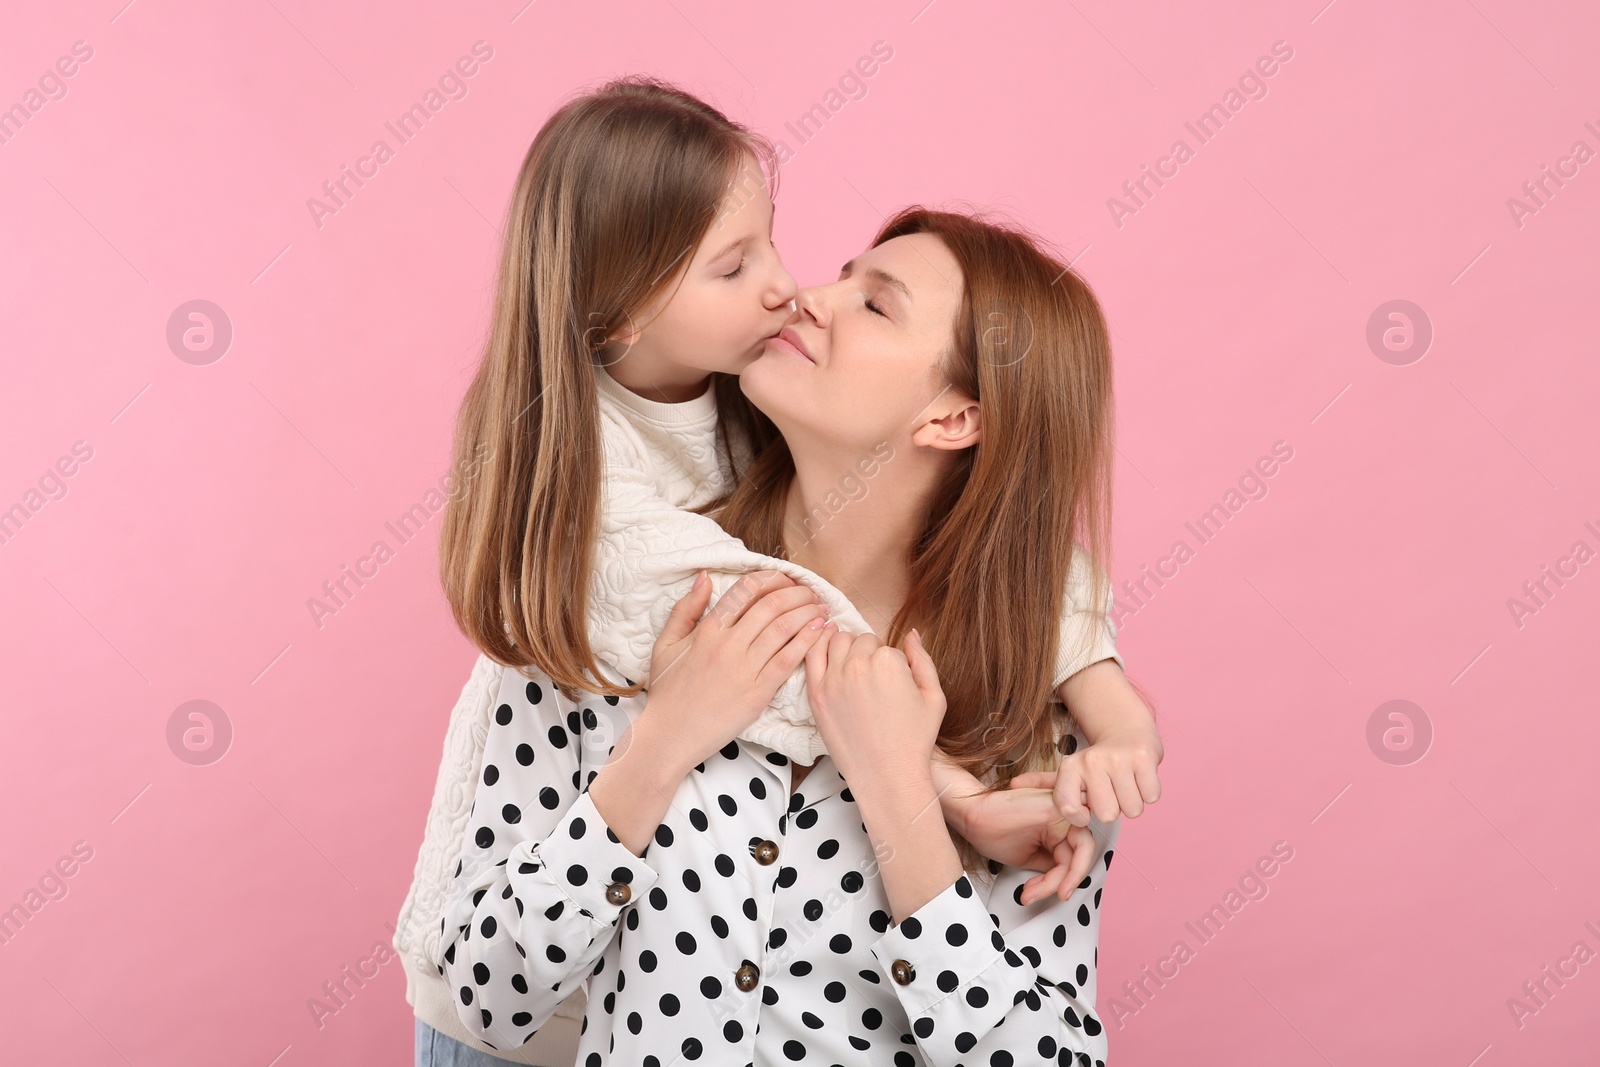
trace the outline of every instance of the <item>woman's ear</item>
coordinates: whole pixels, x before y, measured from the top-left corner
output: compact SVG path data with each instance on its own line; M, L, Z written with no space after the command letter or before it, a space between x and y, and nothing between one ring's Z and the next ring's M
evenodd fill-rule
M981 407L977 401L947 392L939 403L924 410L924 422L913 431L911 439L914 445L953 451L969 448L978 444L981 434Z

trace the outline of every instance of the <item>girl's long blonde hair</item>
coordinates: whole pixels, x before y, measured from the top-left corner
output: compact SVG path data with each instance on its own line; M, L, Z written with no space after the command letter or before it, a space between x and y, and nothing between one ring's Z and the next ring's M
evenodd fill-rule
M1022 770L1055 768L1058 752L1052 680L1073 544L1083 545L1093 572L1094 603L1074 607L1105 614L1110 530L1113 397L1109 333L1100 307L1086 281L1024 230L977 215L940 212L913 205L886 222L873 241L874 246L899 236L926 232L942 240L961 267L965 286L952 340L941 366L942 382L982 404L982 430L978 444L956 455L931 502L909 554L911 589L883 639L897 646L912 624L919 626L949 702L938 744L955 761L1001 789ZM785 557L783 531L786 496L795 471L791 453L781 437L764 450L715 516L725 530L759 552ZM959 837L956 844L969 871L979 865L976 851Z
M447 501L440 542L440 578L457 625L487 656L506 666L537 668L564 690L630 695L643 687L608 686L591 650L586 625L590 575L601 502L602 459L598 399L592 368L605 344L678 280L701 239L711 226L747 153L755 157L775 194L776 162L772 144L699 99L653 77L617 79L564 105L543 125L526 153L514 188L498 271L487 348L459 409L453 444L454 470L472 470L474 481ZM713 375L723 446L738 433L757 451L777 433L749 403L731 375Z

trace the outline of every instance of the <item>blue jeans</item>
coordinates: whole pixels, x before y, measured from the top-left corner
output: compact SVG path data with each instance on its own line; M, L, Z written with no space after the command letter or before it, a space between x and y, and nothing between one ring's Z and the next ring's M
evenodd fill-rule
M420 1018L415 1018L415 1067L503 1067L510 1062L485 1051L464 1044L436 1030Z

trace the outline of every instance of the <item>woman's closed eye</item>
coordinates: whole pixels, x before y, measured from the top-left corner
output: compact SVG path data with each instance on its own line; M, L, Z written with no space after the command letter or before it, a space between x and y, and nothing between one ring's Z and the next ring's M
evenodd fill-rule
M880 316L887 317L885 312L869 297L865 302L865 307L872 312Z

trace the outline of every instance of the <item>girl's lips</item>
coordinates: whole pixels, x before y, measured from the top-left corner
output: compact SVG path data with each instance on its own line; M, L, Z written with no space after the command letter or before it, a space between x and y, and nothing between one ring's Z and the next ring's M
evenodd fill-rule
M768 344L791 353L805 359L809 362L815 362L804 347L803 341L790 329L786 327L777 335L768 339Z

